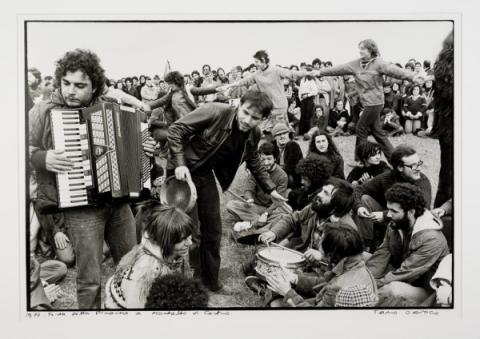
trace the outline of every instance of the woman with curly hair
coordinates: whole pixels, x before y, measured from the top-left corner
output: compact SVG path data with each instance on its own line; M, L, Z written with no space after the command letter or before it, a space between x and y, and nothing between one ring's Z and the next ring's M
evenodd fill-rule
M406 134L411 133L416 134L422 127L422 123L424 119L424 114L427 108L427 103L425 97L420 95L421 87L418 85L414 85L411 90L411 94L405 101L404 106L402 111L402 115L404 119L404 129Z
M324 161L328 159L332 168L332 176L337 177L341 179L345 179L344 170L344 161L340 153L331 136L328 132L324 131L316 131L312 136L309 146L309 152L306 158L311 158L320 159Z
M362 104L364 108L356 126L356 146L367 139L368 135L372 134L381 147L386 157L389 159L393 148L380 124L380 114L383 110L384 100L383 86L384 80L384 75L399 79L407 79L412 81L422 78L413 72L404 70L392 63L389 63L380 58L380 53L377 44L372 39L367 39L360 42L358 46L359 48L360 58L345 64L319 70L317 76L328 76L353 75L355 79L355 84Z
M175 207L163 206L156 202L152 202L152 206L145 215L145 229L141 243L135 247L122 258L114 274L106 283L106 297L105 308L112 309L144 308L148 293L153 282L158 277L172 273L191 274L186 259L192 240L193 221L188 215Z

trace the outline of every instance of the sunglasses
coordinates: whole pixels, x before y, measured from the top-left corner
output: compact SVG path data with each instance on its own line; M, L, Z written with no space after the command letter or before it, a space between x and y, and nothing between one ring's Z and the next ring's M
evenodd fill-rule
M409 165L405 164L402 166L407 167L411 169L416 170L422 166L423 165L423 161L420 160L419 162L412 164Z

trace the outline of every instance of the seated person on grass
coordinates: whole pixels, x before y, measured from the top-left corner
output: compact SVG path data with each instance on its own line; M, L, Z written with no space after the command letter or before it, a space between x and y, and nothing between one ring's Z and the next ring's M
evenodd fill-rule
M389 136L396 136L404 134L404 129L401 125L400 118L395 111L389 108L385 108L382 113L380 117L381 121L382 129L386 131L387 132Z
M310 140L314 134L320 131L324 131L327 127L328 122L324 111L325 107L319 104L318 103L315 107L315 111L313 116L312 118L312 122L310 130L304 135L304 140Z
M423 194L419 188L409 183L397 183L387 190L386 197L388 211L387 216L391 219L383 242L367 262L367 266L375 277L379 291L379 297L395 297L404 298L414 305L419 306L433 291L430 284L430 280L434 274L443 258L449 254L447 242L441 230L442 222L428 210Z
M337 99L335 103L335 107L330 111L328 124L326 130L333 136L346 136L350 134L349 130L353 129L353 123L350 122L350 117L347 110L344 109L344 103L342 99Z
M285 269L267 276L268 287L283 297L283 299L276 299L271 302L270 307L334 307L337 300L337 294L341 291L353 286L361 285L369 292L365 304L370 305L375 305L377 301L377 289L373 275L366 266L362 254L364 248L362 240L358 232L348 225L326 223L319 248L324 260L328 262L330 270L319 276L293 273Z
M404 120L404 125L405 133L411 133L415 134L422 129L424 119L424 115L427 108L427 104L425 98L422 96L420 94L421 89L419 85L414 85L411 89L411 95L404 101L404 105L402 113Z
M396 183L410 183L420 188L423 194L428 209L431 203L431 184L429 180L421 171L421 167L423 163L416 152L411 146L401 145L396 147L392 153L390 161L393 169L386 171L361 185L355 186L354 199L354 219L357 225L369 252L373 252L376 247L383 239L387 223L385 220L387 215L385 195L386 191Z
M355 166L347 176L347 181L356 186L363 184L369 181L374 177L390 169L390 168L386 162L382 160L382 152L380 146L376 143L368 141L364 141L357 146L356 150L356 154L362 166Z
M313 134L310 142L308 151L307 158L316 158L323 159L327 158L332 165L332 176L342 179L345 179L344 168L344 161L342 156L331 136L325 131L318 131Z
M141 243L137 245L121 259L113 276L108 279L105 289L106 297L105 308L113 309L145 308L146 299L152 283L157 277L175 272L186 275L191 274L186 258L192 242L193 221L186 213L174 207L162 206L157 202L153 201L148 208L148 213L144 213L145 223L145 229Z
M283 214L279 221L272 225L269 230L259 235L259 241L268 244L273 241L302 252L311 246L313 239L312 235L315 230L321 230L323 226L326 222L333 222L345 224L356 230L357 228L352 218L351 212L353 205L353 187L346 181L334 178L330 178L314 196L311 203L301 210L290 214Z
M274 205L270 195L263 190L257 183L253 175L249 174L244 185L242 185L244 196L247 202L236 200L230 200L226 205L226 209L235 223L234 229L237 230L240 225L242 229L248 229L257 222L260 216L266 212L270 213L279 206ZM265 168L276 187L278 193L285 197L287 196L287 191L288 179L287 175L281 167L275 163L274 148L273 143L265 142L260 145L259 150L260 159L264 168Z
M288 188L297 188L301 186L301 181L300 177L295 170L298 163L303 157L302 151L298 143L291 138L291 132L285 123L277 123L272 130L273 144L275 148L275 153L276 161L288 176Z

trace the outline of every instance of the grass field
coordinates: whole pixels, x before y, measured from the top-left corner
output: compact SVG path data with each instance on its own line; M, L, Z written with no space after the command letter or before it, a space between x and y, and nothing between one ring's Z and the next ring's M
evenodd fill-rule
M225 288L218 294L211 294L210 303L211 307L262 307L262 298L250 291L244 283L244 277L241 271L241 264L247 260L254 252L254 248L241 246L234 243L230 237L230 230L232 225L224 222L221 250L222 263L220 273L220 278ZM417 151L420 157L424 162L423 171L432 182L432 197L436 195L440 162L440 153L438 141L431 139L423 139L411 135L389 138L395 147L400 144L408 144L413 146ZM64 295L53 304L55 309L77 309L76 296L75 269L71 268L61 285ZM347 165L353 163L353 152L355 140L355 136L335 138L335 142L340 150L345 161L345 170L347 175L351 168ZM230 190L240 193L243 180L246 174L242 166L238 172ZM114 270L112 259L107 259L103 265L102 287ZM221 202L222 220L226 220L224 205L232 197L229 193L221 194ZM307 142L299 141L303 151L306 155ZM104 292L102 289L102 301Z

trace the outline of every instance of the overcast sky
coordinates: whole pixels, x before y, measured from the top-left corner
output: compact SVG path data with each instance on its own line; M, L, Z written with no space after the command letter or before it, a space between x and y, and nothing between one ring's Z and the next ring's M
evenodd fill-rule
M42 72L42 76L54 74L54 64L66 51L76 48L87 48L97 53L100 58L109 78L117 79L121 77L144 74L152 76L156 74L163 76L166 60L170 60L171 68L190 73L194 69L201 70L202 65L208 63L214 68L223 67L228 71L235 65L245 66L253 62L252 56L258 49L266 49L270 55L271 63L284 65L297 64L303 61L310 63L316 56L323 60L329 60L336 64L350 61L358 57L358 41L371 37L376 41L385 60L405 64L410 58L435 60L444 39L453 27L452 22L442 22L337 22L299 23L100 23L29 23L27 29L28 66L37 68Z

